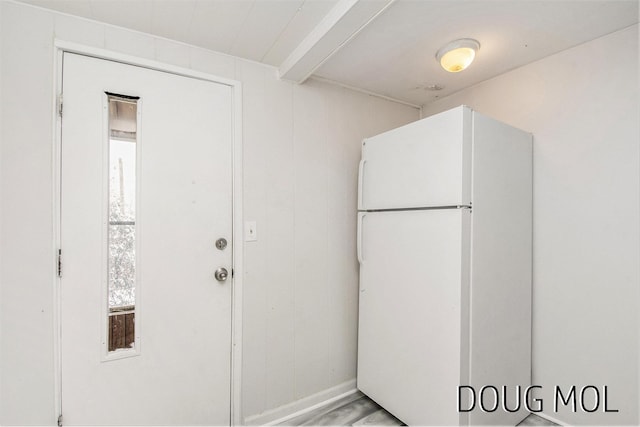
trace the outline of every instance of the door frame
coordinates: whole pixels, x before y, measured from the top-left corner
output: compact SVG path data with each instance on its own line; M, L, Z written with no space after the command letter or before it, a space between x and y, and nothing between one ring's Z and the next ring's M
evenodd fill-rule
M244 251L243 226L242 140L242 85L239 81L223 78L210 74L117 52L56 39L54 43L53 73L54 79L52 99L52 119L53 133L52 156L53 210L54 252L53 256L57 257L61 242L61 166L62 128L59 106L63 73L63 53L74 53L96 58L173 74L184 77L197 79L225 85L232 89L232 229L233 240L231 292L231 338L230 425L242 425L241 399L242 335L243 255ZM56 260L53 273L54 281L54 323L54 400L56 417L62 416L62 351L61 292Z

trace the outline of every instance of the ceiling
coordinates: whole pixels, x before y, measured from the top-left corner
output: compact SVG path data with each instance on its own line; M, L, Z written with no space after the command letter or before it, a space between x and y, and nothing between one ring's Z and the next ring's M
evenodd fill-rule
M171 39L180 41L212 50L276 66L280 65L305 36L316 26L335 4L338 0L19 0L27 3Z
M316 71L317 75L420 105L558 52L604 35L638 22L638 1L602 1L550 0L541 1L457 0L404 1L400 0L382 14L347 45ZM457 73L446 72L435 59L436 50L449 42L461 38L474 38L482 44L474 62L467 70ZM443 90L432 92L424 88L434 84L445 86Z
M20 0L27 3L180 41L278 67L281 78L301 82L313 75L417 105L422 105L510 70L604 35L637 23L639 0ZM473 38L480 41L481 47L472 66L463 72L450 74L444 71L435 60L435 52L446 43L459 38ZM444 86L442 90L434 91L427 89L432 85Z

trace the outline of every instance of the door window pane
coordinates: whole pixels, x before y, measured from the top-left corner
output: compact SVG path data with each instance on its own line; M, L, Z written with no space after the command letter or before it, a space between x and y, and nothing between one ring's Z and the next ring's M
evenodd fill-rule
M108 347L109 351L134 348L135 344L136 267L136 172L137 100L113 95L109 95L109 177L108 272L109 342Z

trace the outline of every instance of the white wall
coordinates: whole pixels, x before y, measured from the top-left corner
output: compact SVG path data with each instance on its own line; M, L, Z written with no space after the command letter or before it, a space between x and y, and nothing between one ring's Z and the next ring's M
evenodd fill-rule
M245 130L244 141L245 218L258 221L258 241L245 244L244 325L244 406L246 416L255 415L355 379L357 332L358 265L355 256L357 166L360 155L360 140L366 135L373 135L417 119L418 110L316 81L297 86L275 80L271 69L238 60L235 77L243 81ZM352 382L335 391L356 387ZM262 422L267 418L257 418L249 422Z
M243 81L244 167L244 218L258 222L258 241L245 244L243 401L244 415L249 417L329 389L326 396L351 386L355 377L357 298L357 264L355 258L356 171L361 139L417 119L417 109L312 80L301 87L277 80L273 68L159 38L2 0L1 6L1 132L0 162L2 205L0 221L0 339L0 424L55 424L53 311L54 261L52 210L53 204L52 164L53 42L56 38L161 61Z
M533 382L544 387L544 413L570 425L594 425L638 424L639 393L638 312L640 308L640 282L639 139L638 26L636 25L525 66L425 106L425 116L462 104L533 133L534 141ZM613 414L553 411L553 388L589 385L608 386L609 408L621 411Z

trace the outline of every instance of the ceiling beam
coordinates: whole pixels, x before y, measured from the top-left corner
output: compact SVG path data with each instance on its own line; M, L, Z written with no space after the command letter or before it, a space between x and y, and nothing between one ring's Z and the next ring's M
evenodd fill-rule
M322 20L302 41L283 62L277 71L281 79L302 83L310 77L318 68L352 39L378 16L386 10L395 0L339 0L336 4Z

